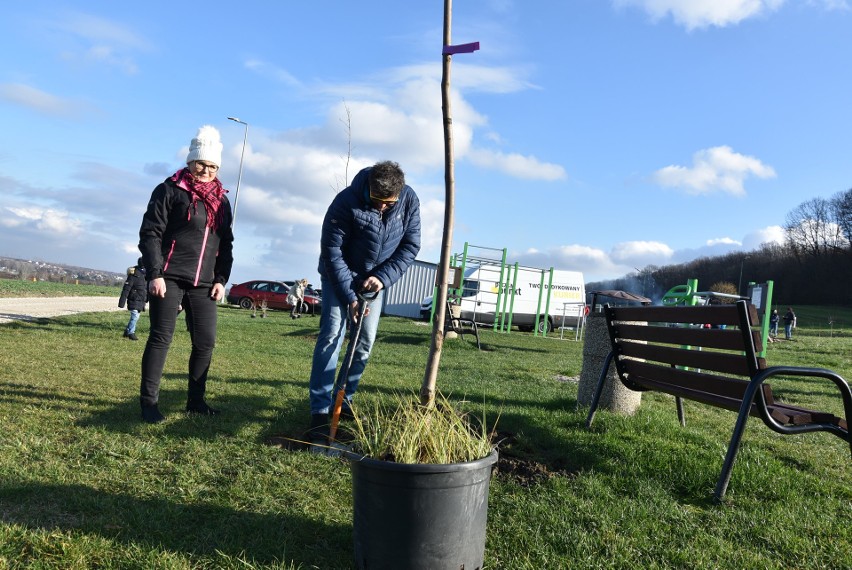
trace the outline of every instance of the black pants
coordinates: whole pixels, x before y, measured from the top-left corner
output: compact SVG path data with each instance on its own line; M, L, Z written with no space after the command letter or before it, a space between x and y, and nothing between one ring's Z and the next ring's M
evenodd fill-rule
M167 354L174 334L178 313L178 306L182 304L186 314L186 323L191 337L192 345L188 370L188 400L203 400L210 363L215 342L217 319L217 302L210 298L210 287L194 287L186 282L166 279L166 293L164 298L150 297L150 330L143 356L141 370L140 402L143 406L158 404L160 384Z

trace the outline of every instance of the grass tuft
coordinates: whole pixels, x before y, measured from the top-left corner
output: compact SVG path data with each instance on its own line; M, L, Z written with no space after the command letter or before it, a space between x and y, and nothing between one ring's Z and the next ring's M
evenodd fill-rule
M460 410L461 403L455 404L438 392L434 406L429 407L421 406L418 394L397 394L389 401L375 400L371 406L362 407L353 404L355 419L349 431L353 439L352 446L354 452L372 458L410 464L414 463L443 464L466 462L486 457L492 450L492 438L486 426L485 417L471 421L471 415Z

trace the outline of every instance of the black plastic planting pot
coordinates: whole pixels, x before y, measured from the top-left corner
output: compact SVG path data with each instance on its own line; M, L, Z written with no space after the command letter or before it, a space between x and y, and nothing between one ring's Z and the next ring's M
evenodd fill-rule
M470 462L451 464L404 464L350 456L353 478L354 546L357 568L364 570L391 569L432 570L453 569L477 570L482 568L484 557L489 486L492 468L499 457L496 450L484 458Z

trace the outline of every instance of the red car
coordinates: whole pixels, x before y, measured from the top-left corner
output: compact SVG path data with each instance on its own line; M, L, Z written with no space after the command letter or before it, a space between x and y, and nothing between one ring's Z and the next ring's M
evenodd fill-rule
M227 301L232 304L236 304L245 309L250 309L256 306L260 307L265 299L267 308L272 309L290 310L292 306L287 301L287 294L293 282L265 280L255 280L231 286L227 294ZM304 303L302 309L303 314L319 314L321 310L321 298L308 288L304 295Z

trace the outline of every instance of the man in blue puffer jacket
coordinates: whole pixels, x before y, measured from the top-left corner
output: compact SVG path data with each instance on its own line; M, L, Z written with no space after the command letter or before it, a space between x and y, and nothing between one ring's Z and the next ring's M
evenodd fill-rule
M404 174L396 162L384 161L362 170L355 176L351 184L334 198L323 220L318 271L321 277L323 294L320 332L314 351L309 389L311 413L310 438L318 443L327 436L337 362L344 339L347 321L357 322L358 292L376 293L373 308L366 313L346 382L346 397L343 414L348 414L348 405L356 390L374 342L380 316L384 289L398 281L413 262L420 248L421 225L418 199L414 191L405 183Z

